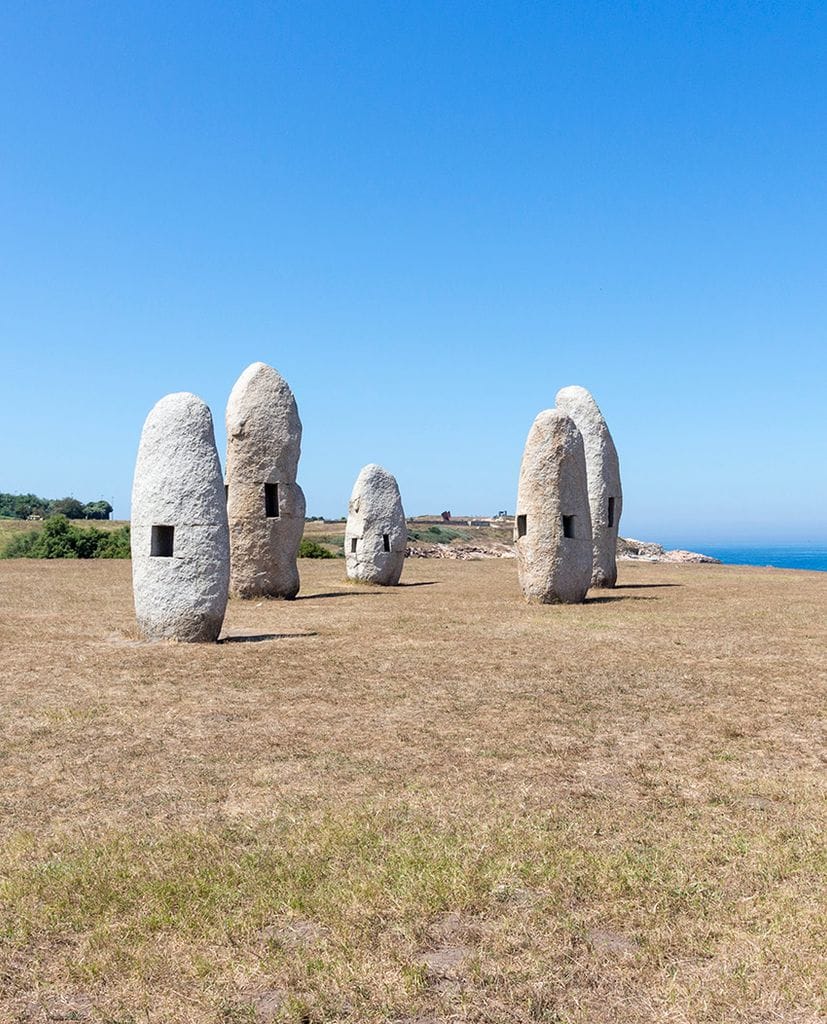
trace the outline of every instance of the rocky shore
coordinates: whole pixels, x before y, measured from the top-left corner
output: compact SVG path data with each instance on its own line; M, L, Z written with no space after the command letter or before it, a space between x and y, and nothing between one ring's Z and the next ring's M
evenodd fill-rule
M415 543L408 546L406 556L414 558L430 558L464 560L479 560L517 557L513 544L497 542L474 544L456 543ZM704 554L680 549L666 550L660 544L618 537L617 556L620 561L642 561L656 563L720 564L720 560Z
M687 551L682 549L666 550L660 544L618 537L617 555L619 560L697 564L721 564L719 559L700 553Z

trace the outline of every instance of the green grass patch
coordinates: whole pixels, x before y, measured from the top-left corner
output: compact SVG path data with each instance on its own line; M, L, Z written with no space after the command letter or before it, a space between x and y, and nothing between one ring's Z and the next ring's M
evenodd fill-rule
M300 543L298 554L299 558L324 559L328 559L342 557L322 544L312 539L303 538Z
M449 544L455 540L462 540L467 539L469 535L468 531L456 528L433 525L423 529L415 529L408 532L409 539L426 543L436 543Z

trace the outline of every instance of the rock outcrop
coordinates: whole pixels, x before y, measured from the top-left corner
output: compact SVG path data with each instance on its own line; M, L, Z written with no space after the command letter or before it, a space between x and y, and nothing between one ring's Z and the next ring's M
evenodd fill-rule
M721 564L721 560L708 555L681 549L665 550L662 545L652 542L644 542L629 538L618 537L617 556L620 560L631 561L644 561L664 563L701 564Z
M227 445L226 481L231 550L231 594L244 598L261 597L292 599L298 593L300 582L297 564L297 555L304 528L305 498L296 480L301 448L302 426L294 396L287 383L275 369L258 361L244 371L232 389L226 411Z
M477 545L436 543L432 544L419 544L407 548L406 557L417 558L433 558L455 560L488 560L504 558L511 559L516 557L516 551L513 546L502 544Z
M543 411L536 417L527 438L520 471L514 532L520 585L527 600L542 603L578 603L585 599L592 576L592 537L585 456L583 439L573 420L557 409Z
M376 464L369 464L361 470L355 483L349 503L345 537L346 570L348 578L359 581L392 586L398 583L403 569L407 543L407 526L397 481L391 473Z
M592 587L614 587L617 579L616 550L619 523L622 510L622 494L618 456L615 446L602 413L590 392L579 386L568 386L557 392L556 407L572 418L583 436L587 473L593 540L593 560Z
M227 602L230 564L229 540L223 483L210 410L200 398L186 392L164 396L149 413L143 428L136 463L132 494L131 543L134 600L139 629L149 638L197 642L216 641L221 630Z

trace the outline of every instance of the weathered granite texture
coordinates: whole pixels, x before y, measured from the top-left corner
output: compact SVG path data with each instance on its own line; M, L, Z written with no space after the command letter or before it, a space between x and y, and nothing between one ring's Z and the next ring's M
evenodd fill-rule
M227 450L226 470L228 515L231 546L231 594L241 597L295 598L300 586L297 556L303 533L306 507L304 495L296 480L301 448L302 427L294 395L286 382L276 370L260 361L244 370L232 390L226 410Z
M397 481L387 470L375 464L369 464L361 470L355 483L349 503L345 537L346 570L348 578L381 585L397 585L403 569L407 542L407 526Z
M174 393L162 398L149 413L143 428L136 463L132 494L131 545L134 600L139 629L149 638L199 642L215 641L220 633L227 603L230 561L229 538L222 477L210 410L200 398L188 393Z
M583 436L587 473L594 549L593 558L592 587L615 587L617 577L616 551L619 525L622 509L622 493L618 455L603 415L591 394L584 387L570 386L560 390L556 397L557 408L572 418Z
M515 537L520 585L527 600L542 603L577 603L583 601L589 588L592 571L592 539L584 447L582 436L571 418L555 409L542 412L536 417L527 438L520 471L515 522Z

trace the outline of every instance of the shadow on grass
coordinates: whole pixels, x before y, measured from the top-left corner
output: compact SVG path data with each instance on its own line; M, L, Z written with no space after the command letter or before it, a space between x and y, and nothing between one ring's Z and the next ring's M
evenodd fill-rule
M587 597L585 603L589 604L606 603L612 603L620 601L648 601L659 600L655 597L628 595L619 595L615 596Z
M396 585L400 588L411 587L419 587L436 585L440 585L440 581L419 581L415 582L401 582Z
M680 587L684 586L683 584L673 583L643 583L641 584L617 584L613 589L645 589L671 587Z
M272 634L229 635L221 638L217 641L219 644L236 643L255 643L278 640L297 638L314 637L318 636L318 632L307 632L303 633L270 633Z
M365 596L381 596L382 589L372 590L360 590L354 589L345 591L297 595L293 600L297 601L302 600L324 599L342 597Z

